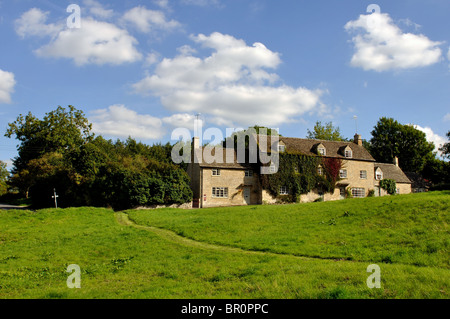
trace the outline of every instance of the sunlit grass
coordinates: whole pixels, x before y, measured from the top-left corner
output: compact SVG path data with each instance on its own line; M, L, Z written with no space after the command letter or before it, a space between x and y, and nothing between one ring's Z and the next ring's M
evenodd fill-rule
M448 221L442 212L443 202L442 193L425 198L436 209L412 221L417 229L405 226L401 236L395 235L397 227L391 226L407 223L407 216L371 219L368 214L356 218L360 204L356 200L332 203L316 203L303 212L298 205L245 207L186 211L181 210L133 211L127 212L139 223L164 226L207 242L214 242L262 251L284 252L288 255L213 249L170 241L149 230L119 224L112 210L96 208L49 209L37 211L0 211L0 298L281 298L449 298L450 271L445 265L445 257L437 257L429 261L419 248L436 243L428 248L428 255L441 255L444 242L435 239L441 236L448 239L448 230L441 220ZM391 263L380 262L382 289L369 289L366 284L368 264L373 263L363 245L352 245L351 238L364 239L355 228L357 224L360 229L382 229L381 233L372 230L369 235L381 242L402 239L405 246L418 254L409 253L411 262L404 258L400 264L393 253ZM66 270L69 264L78 264L81 269L81 289L69 289L65 283L69 274ZM295 257L288 254L308 255L300 247L309 247L312 255L337 256L337 260ZM350 216L338 218L335 225L328 225L327 221L342 214L343 203L347 203ZM406 229L410 229L410 236L423 236L422 244L411 243ZM360 256L365 261L339 260L346 254ZM364 207L374 209L390 202L374 202ZM347 231L346 237L335 239L330 232L334 229L334 235ZM432 237L424 237L421 229L432 230ZM303 226L297 234L295 230L302 225L303 218L310 227ZM343 239L348 241L347 247L339 244ZM291 244L292 240L305 243L301 245ZM388 248L383 248L380 256L386 254ZM328 249L319 249L322 245L330 245ZM428 266L415 266L418 261ZM400 210L406 204L397 203ZM422 200L418 200L418 205L423 208ZM333 210L331 204L340 207ZM403 198L393 198L394 202Z

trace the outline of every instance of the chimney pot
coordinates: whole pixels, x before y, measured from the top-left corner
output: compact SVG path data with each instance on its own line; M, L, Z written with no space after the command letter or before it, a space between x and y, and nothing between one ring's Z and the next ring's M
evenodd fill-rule
M362 144L362 140L361 135L357 134L355 134L354 139L354 143L360 146L364 145Z
M397 156L394 157L394 162L395 166L397 166L398 168L399 164L399 161Z

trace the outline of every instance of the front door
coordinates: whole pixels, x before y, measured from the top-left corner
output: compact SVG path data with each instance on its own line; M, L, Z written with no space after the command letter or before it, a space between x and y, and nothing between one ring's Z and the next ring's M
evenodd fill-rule
M243 194L244 198L244 202L248 205L250 204L250 187L244 187Z

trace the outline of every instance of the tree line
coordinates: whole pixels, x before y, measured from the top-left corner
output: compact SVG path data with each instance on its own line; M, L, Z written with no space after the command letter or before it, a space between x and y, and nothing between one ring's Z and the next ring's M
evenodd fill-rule
M147 145L132 139L111 141L92 133L92 126L81 110L69 105L68 108L58 107L40 119L29 113L25 116L19 115L15 121L9 124L5 136L10 138L14 137L19 141L18 156L14 158L11 176L6 169L6 164L0 161L0 195L12 190L31 200L34 208L49 207L53 205L52 195L54 188L59 195L58 202L60 207L77 206L108 206L119 209L160 204L186 203L192 200L192 193L185 163L175 165L171 158L172 147L171 143ZM391 163L396 155L399 159L399 164L403 171L418 173L437 187L449 188L450 180L450 162L438 158L433 143L428 142L424 133L410 125L403 125L391 118L381 117L372 131L370 140L363 140L363 145L378 162ZM323 124L318 121L312 130L308 130L307 138L340 141L352 141L342 136L339 127L334 127L331 122ZM446 159L450 159L450 143L445 143L440 150ZM230 137L236 142L239 132ZM254 125L256 131L263 127ZM447 135L450 141L450 130Z
M52 195L54 188L58 195L58 207L81 206L105 206L120 210L140 206L163 204L185 203L191 201L192 197L189 178L182 166L173 164L171 158L171 143L148 146L129 137L126 141L114 141L92 134L92 127L82 111L72 106L66 108L60 107L46 114L42 120L29 113L25 116L20 115L13 123L9 123L5 136L19 140L18 155L13 162L12 176L8 180L9 187L19 192L22 196L30 198L34 208L49 207L53 205Z

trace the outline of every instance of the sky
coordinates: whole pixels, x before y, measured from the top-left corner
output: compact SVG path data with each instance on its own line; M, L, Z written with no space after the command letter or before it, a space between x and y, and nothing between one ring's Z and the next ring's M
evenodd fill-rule
M40 118L58 107L72 105L83 111L93 126L94 133L115 140L131 137L146 144L174 142L171 134L176 128L185 127L192 131L196 116L203 121L205 127L219 128L226 136L226 128L236 129L259 125L275 128L284 136L305 138L316 122L332 122L346 138L352 138L356 131L364 139L370 139L372 130L381 117L391 117L403 124L415 125L437 146L448 141L446 135L450 128L450 0L398 0L394 1L318 0L149 0L145 1L55 0L0 0L0 159L11 167L18 141L4 137L8 125L21 114L31 113Z

